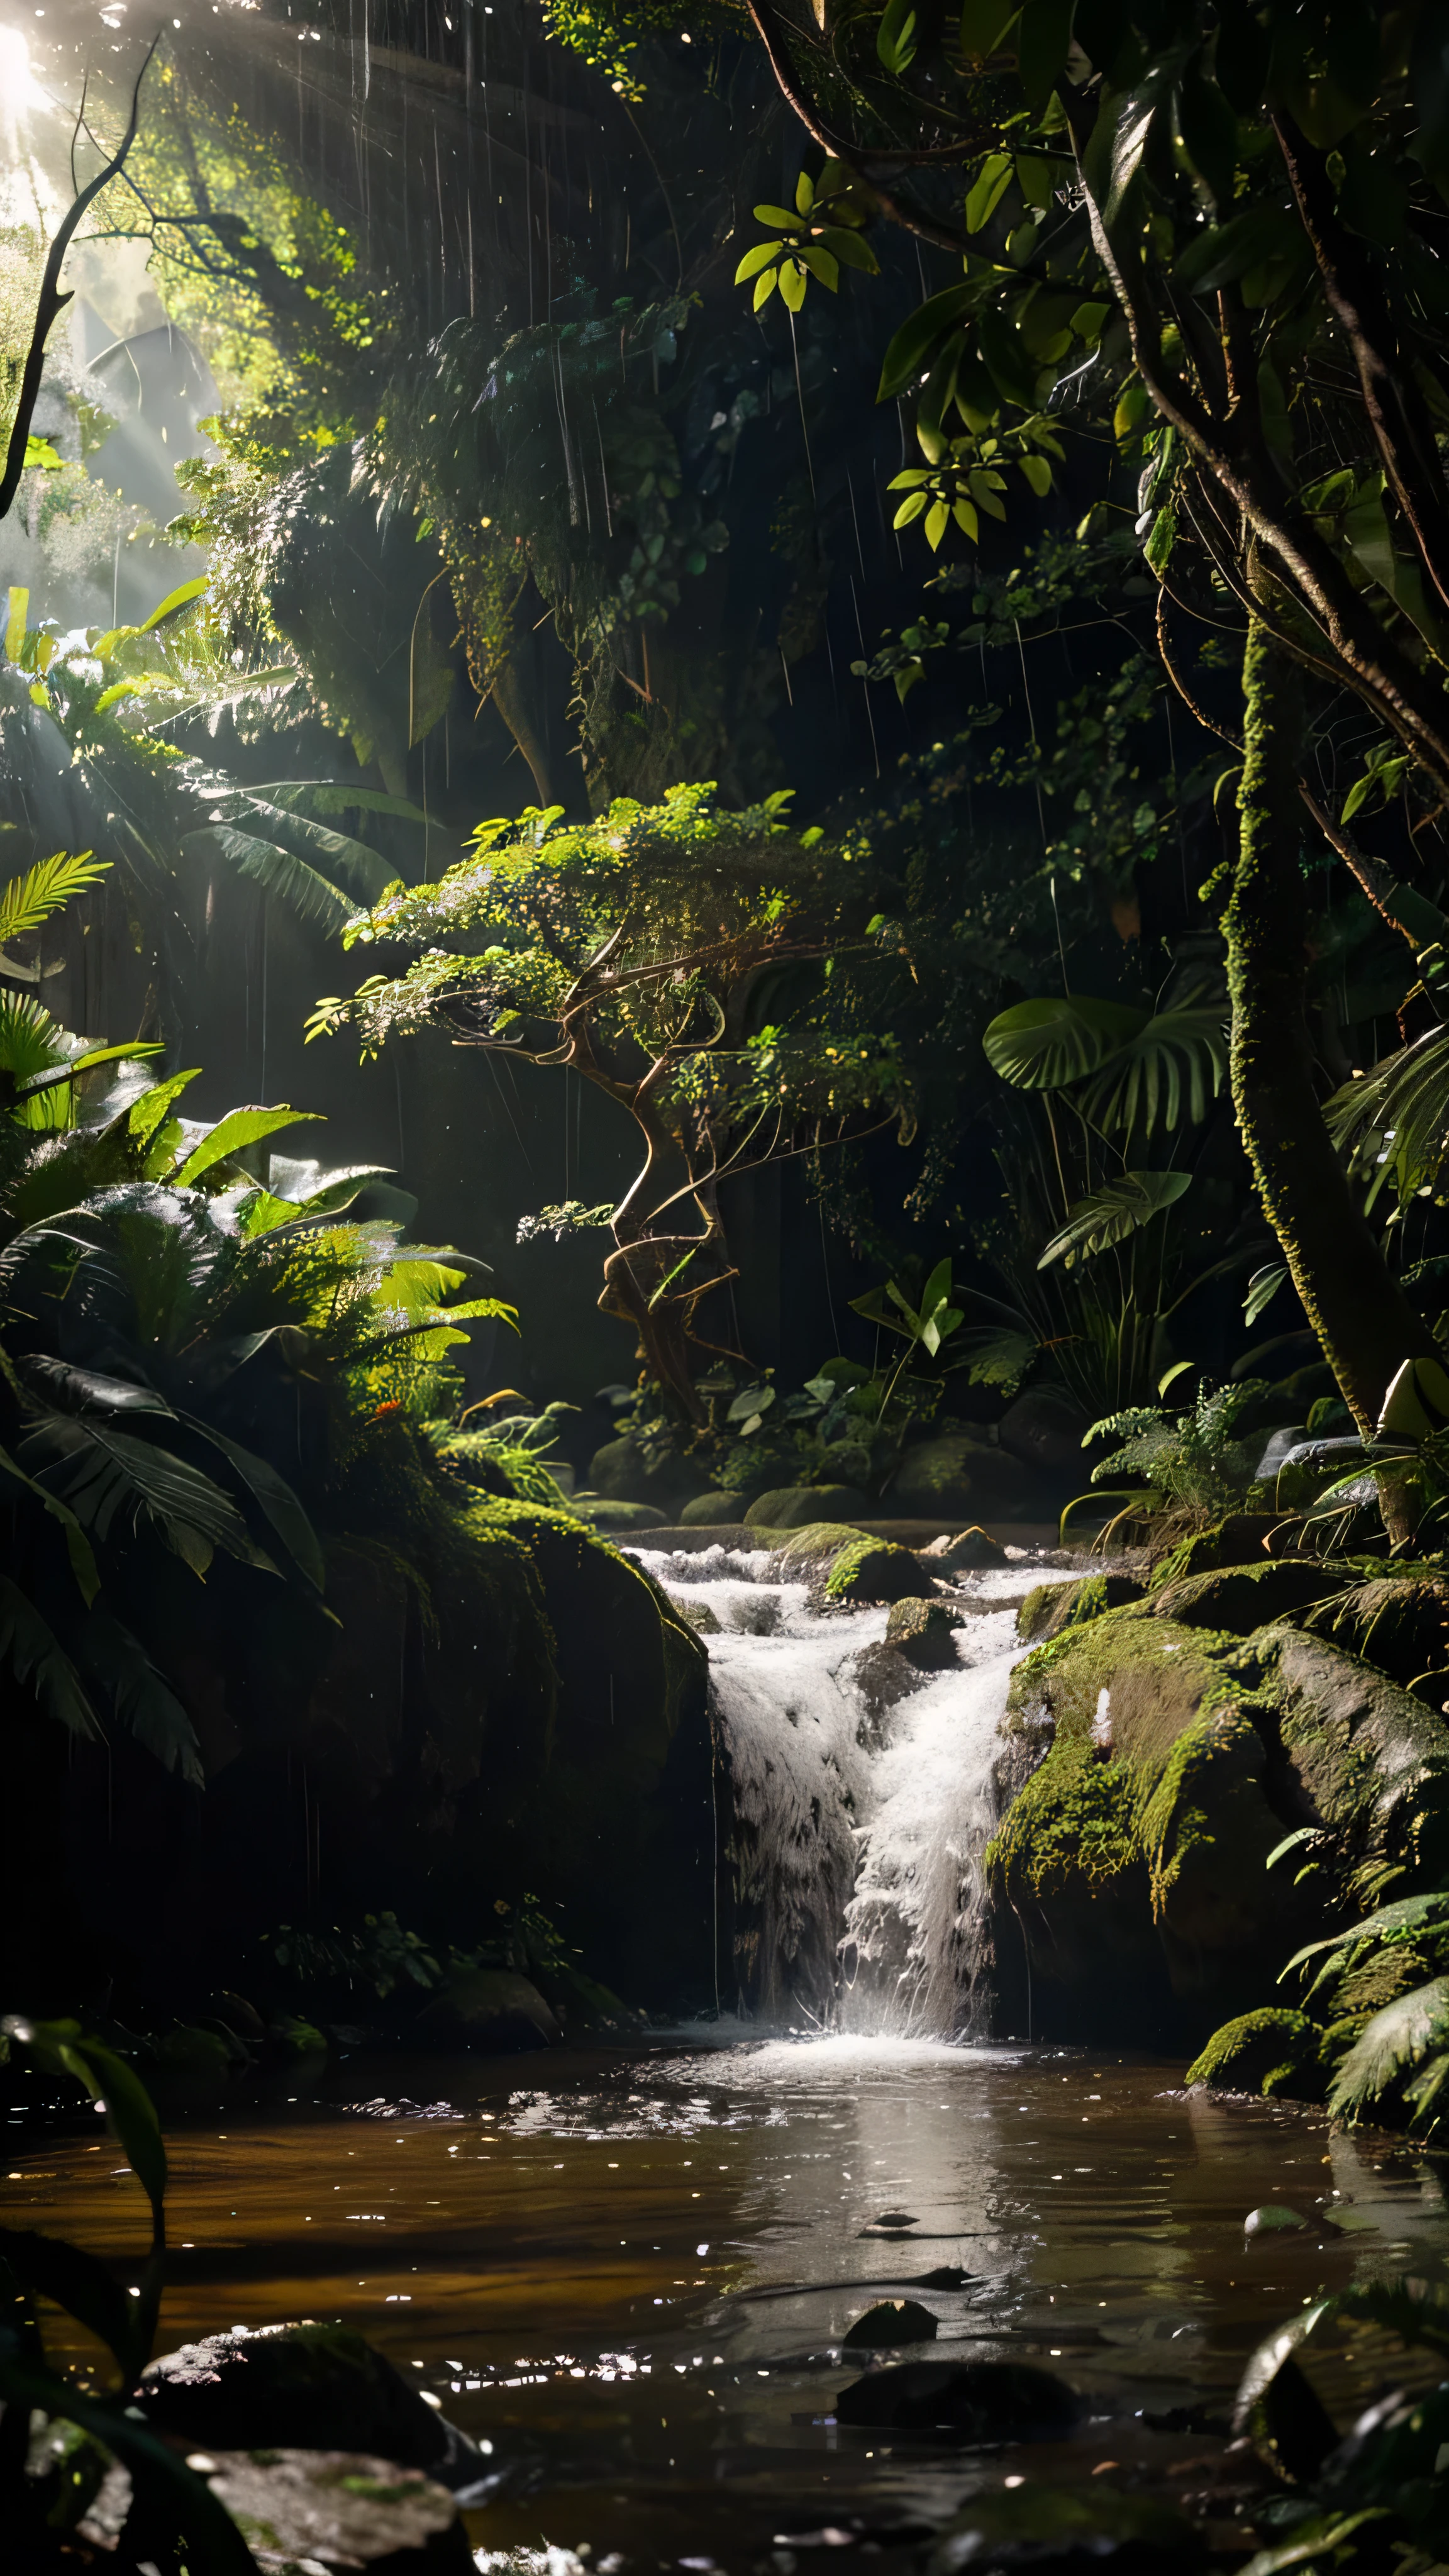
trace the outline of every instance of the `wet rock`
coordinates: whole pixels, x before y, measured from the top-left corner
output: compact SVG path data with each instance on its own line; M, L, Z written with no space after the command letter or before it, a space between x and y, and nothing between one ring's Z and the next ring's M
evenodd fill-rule
M1028 2484L1012 2490L987 2491L971 2499L940 2531L925 2564L926 2576L965 2576L965 2571L1031 2570L1031 2576L1084 2576L1100 2568L1116 2576L1164 2576L1164 2570L1197 2566L1207 2555L1207 2543L1200 2529L1170 2506L1102 2484L1080 2489Z
M155 2042L155 2059L157 2070L166 2076L206 2080L225 2080L238 2060L238 2048L219 2032L198 2026L180 2026Z
M1321 2030L1307 2015L1286 2006L1260 2008L1234 2018L1216 2033L1187 2069L1184 2083L1224 2091L1282 2095L1298 2099L1321 2099L1325 2088Z
M714 1610L706 1603L684 1600L671 1593L669 1597L680 1616L687 1621L697 1634L708 1636L723 1633L722 1624Z
M920 1596L921 1570L914 1556L903 1547L879 1539L861 1538L835 1555L825 1587L828 1601L853 1604L890 1603Z
M1070 1627L1143 1598L1146 1586L1133 1576L1103 1570L1071 1582L1043 1583L1029 1592L1017 1611L1017 1633L1024 1641L1039 1642Z
M393 2366L353 2330L339 2325L304 2322L211 2336L156 2359L144 2372L134 2395L152 2429L210 2454L281 2447L322 2452L358 2449L407 2469L419 2471L452 2493L467 2491L490 2476L489 2463L472 2442L430 2407Z
M922 1557L931 1561L932 1569L949 1573L976 1570L1003 1565L1007 1562L1004 1546L976 1525L954 1535L943 1535L918 1552Z
M839 1521L867 1516L872 1508L864 1492L845 1485L770 1488L747 1507L743 1517L750 1528L793 1530L824 1521Z
M466 2047L488 2054L511 2054L534 2050L558 2042L561 2029L544 1998L528 1978L508 1969L474 1969L456 1973L413 2021L411 2035L423 2046L442 2048Z
M1229 1514L1209 1529L1194 1534L1167 1554L1154 1570L1154 1582L1160 1584L1183 1576L1242 1565L1265 1553L1265 1540L1283 1525L1277 1513Z
M908 1449L884 1497L885 1507L893 1515L930 1520L1029 1517L1037 1501L1037 1481L1031 1469L1008 1452L986 1442L968 1430L948 1431Z
M747 1491L732 1489L718 1489L699 1494L683 1507L680 1518L680 1526L736 1525L743 1522L749 1498Z
M1261 1669L1261 1689L1276 1711L1294 1799L1305 1821L1326 1825L1342 1858L1383 1884L1380 1872L1392 1872L1400 1881L1398 1892L1440 1884L1449 1865L1449 1733L1442 1716L1367 1664L1322 1639L1282 1625L1260 1632L1250 1643Z
M1362 1659L1438 1710L1449 1695L1449 1574L1423 1569L1402 1573L1386 1573L1348 1587L1294 1624L1301 1624Z
M596 1449L590 1461L585 1482L597 1495L609 1500L665 1506L677 1495L681 1480L680 1463L670 1458L662 1468L652 1468L634 1439L627 1434Z
M913 1664L925 1671L952 1668L957 1662L953 1633L964 1625L962 1614L940 1601L907 1597L894 1602L888 1616L885 1645L901 1653Z
M866 1534L850 1524L825 1521L815 1521L804 1524L789 1537L780 1552L778 1562L780 1573L798 1578L801 1572L832 1563L845 1549L861 1543Z
M627 1531L668 1526L665 1511L648 1504L584 1494L570 1501L569 1509L575 1516L601 1532Z
M259 2013L247 2000L228 1990L221 1990L212 1999L213 2013L242 2041L260 2042L265 2037L265 2026Z
M867 1719L857 1731L857 1741L867 1750L882 1750L889 1739L886 1723L890 1710L923 1686L924 1674L902 1653L880 1642L864 1649L852 1659L856 1685L867 1710Z
M1265 2204L1249 2212L1244 2221L1244 2233L1246 2238L1302 2231L1307 2223L1300 2214L1285 2205Z
M1294 1619L1343 1591L1348 1573L1311 1558L1259 1558L1256 1562L1193 1573L1155 1584L1152 1593L1153 1614L1188 1625L1246 1636L1275 1620Z
M428 2576L472 2569L471 2552L451 2494L423 2475L383 2459L349 2452L267 2448L205 2455L216 2462L207 2482L239 2527L260 2569L290 2576L298 2564L329 2569L370 2569L378 2576Z
M872 2347L892 2347L935 2339L939 2322L933 2313L914 2300L898 2299L881 2302L866 2311L852 2323L843 2338L843 2348Z
M1074 2391L1055 2375L1023 2363L959 2362L912 2362L874 2371L847 2386L836 2400L835 2413L839 2424L913 2432L948 2431L969 2444L1062 2439L1072 2430L1082 2410Z

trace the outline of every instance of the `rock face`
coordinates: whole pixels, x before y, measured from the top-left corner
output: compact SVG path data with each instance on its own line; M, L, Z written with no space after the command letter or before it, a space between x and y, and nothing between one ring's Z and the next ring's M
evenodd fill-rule
M998 1438L1002 1449L1053 1483L1069 1482L1075 1491L1084 1488L1090 1471L1083 1458L1083 1439L1089 1427L1088 1418L1064 1391L1044 1387L1029 1389L1009 1405L998 1426Z
M134 2397L151 2429L205 2451L249 2451L279 2446L310 2451L360 2450L415 2471L457 2494L488 2478L488 2462L471 2441L426 2404L416 2389L358 2334L340 2325L301 2323L218 2334L156 2359L144 2372Z
M953 1632L964 1625L961 1613L934 1599L906 1597L895 1601L888 1616L885 1644L899 1651L913 1664L924 1670L945 1670L957 1664Z
M1316 2088L1317 2049L1294 2014L1266 2009L1277 1970L1296 1947L1335 1927L1326 1914L1333 1886L1436 1885L1449 1869L1449 1729L1438 1711L1294 1618L1321 1623L1356 1586L1356 1569L1262 1558L1245 1566L1182 1572L1139 1601L1092 1610L1086 1586L1050 1611L1052 1632L1012 1674L996 1775L1001 1822L986 1855L1000 2027L1034 2034L1199 2050L1221 2024L1223 2074L1203 2066L1202 2080ZM1326 1835L1336 1865L1296 1886L1291 1868L1268 1876L1268 1854L1302 1826Z
M1145 1585L1133 1576L1104 1571L1084 1577L1074 1584L1040 1584L1029 1593L1017 1613L1017 1634L1025 1641L1040 1642L1101 1613L1143 1598Z

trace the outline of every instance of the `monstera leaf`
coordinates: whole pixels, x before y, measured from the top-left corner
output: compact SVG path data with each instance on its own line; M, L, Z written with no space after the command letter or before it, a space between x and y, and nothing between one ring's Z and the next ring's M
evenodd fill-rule
M1068 998L1026 1000L996 1017L984 1033L983 1048L994 1070L1018 1088L1050 1090L1060 1088L1093 1073L1148 1025L1150 1015L1144 1010L1084 996Z
M1064 1226L1043 1249L1036 1266L1041 1270L1060 1258L1067 1268L1124 1239L1176 1202L1190 1186L1190 1175L1182 1172L1126 1172L1073 1205Z
M1102 1132L1137 1129L1150 1136L1160 1119L1169 1130L1181 1123L1185 1109L1191 1123L1201 1123L1220 1088L1229 1060L1223 1008L1190 999L1158 1013L1085 996L1024 1001L992 1020L982 1042L993 1068L1016 1087L1050 1091L1082 1083L1075 1105Z

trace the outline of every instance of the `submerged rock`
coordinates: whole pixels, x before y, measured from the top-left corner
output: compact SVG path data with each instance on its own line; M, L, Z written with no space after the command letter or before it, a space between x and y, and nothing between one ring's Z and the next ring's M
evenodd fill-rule
M298 2567L372 2570L376 2576L471 2570L474 2560L451 2493L427 2477L382 2458L341 2451L267 2447L202 2455L215 2461L207 2482L242 2532L260 2569L287 2576Z
M921 1572L917 1560L907 1549L883 1540L861 1537L835 1555L825 1587L827 1599L833 1602L886 1604L920 1596Z
M722 1633L722 1624L714 1610L706 1603L695 1601L686 1601L670 1593L669 1598L681 1617L702 1637Z
M949 1669L957 1664L953 1633L964 1625L962 1614L939 1600L909 1597L895 1600L888 1617L885 1645L900 1652L914 1665L927 1670Z
M1015 2489L987 2491L970 2499L939 2532L925 2564L926 2576L965 2576L966 2570L1031 2570L1031 2576L1075 2576L1101 2567L1110 2576L1164 2576L1164 2570L1197 2566L1207 2557L1205 2534L1185 2516L1160 2502L1101 2483L1081 2489L1027 2483Z
M490 2476L489 2463L467 2436L452 2426L362 2336L341 2325L304 2322L214 2335L158 2358L145 2369L134 2395L151 2429L207 2452L256 2450L279 2446L309 2451L359 2450L424 2474L453 2494L472 2488Z
M934 2314L918 2302L906 2298L881 2302L866 2311L853 2322L842 2339L844 2348L869 2347L891 2347L935 2339L939 2323Z
M1299 2213L1284 2205L1265 2204L1249 2212L1244 2221L1244 2233L1246 2238L1305 2230L1307 2223Z
M508 1969L483 1968L456 1972L416 2017L409 2035L425 2047L446 2049L464 2047L491 2054L519 2054L557 2043L561 2037L559 2025L543 1996L527 1977Z
M750 1528L793 1530L824 1521L865 1517L872 1509L864 1492L842 1484L825 1486L774 1488L766 1491L747 1507L743 1518Z
M970 2444L1062 2439L1075 2426L1082 2408L1074 2390L1054 2375L1024 2363L959 2362L912 2362L871 2372L844 2389L835 2402L838 2423L920 2432L949 2431Z

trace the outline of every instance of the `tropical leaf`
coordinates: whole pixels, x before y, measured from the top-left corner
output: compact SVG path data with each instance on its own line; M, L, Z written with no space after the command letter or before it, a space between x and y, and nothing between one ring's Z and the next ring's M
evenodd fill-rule
M36 928L75 897L97 883L109 871L110 861L96 861L89 851L75 856L58 852L0 887L0 946L19 935Z
M0 1075L8 1077L16 1092L66 1064L59 1025L39 1001L29 996L0 995Z
M318 813L343 813L355 810L388 814L425 827L428 819L423 810L408 799L346 782L292 780L262 783L245 792L246 800L285 810L309 808Z
M1325 1102L1323 1114L1334 1142L1352 1174L1369 1182L1365 1206L1370 1210L1390 1178L1401 1200L1438 1182L1449 1145L1449 1030L1437 1028L1381 1060L1369 1073L1344 1085Z
M994 1070L1017 1088L1057 1089L1093 1073L1112 1055L1147 1025L1149 1015L1141 1009L1084 996L1027 1000L996 1016L983 1035L983 1048Z
M319 1113L297 1112L284 1104L275 1108L247 1107L231 1111L206 1133L171 1174L161 1175L179 1189L194 1187L202 1175L218 1163L292 1125L317 1119Z
M1114 1052L1077 1098L1082 1113L1104 1132L1136 1130L1146 1137L1152 1134L1160 1116L1165 1129L1172 1130L1182 1122L1185 1103L1188 1122L1198 1125L1207 1117L1210 1101L1218 1095L1229 1064L1224 1010L1215 1006L1188 1005L1159 1012Z
M106 2112L108 2123L151 2203L155 2240L164 2238L163 2211L168 2175L165 2147L153 2103L134 2071L105 2044L83 2033L79 2024L68 2020L45 2022L15 2016L4 2023L5 2032L24 2047L48 2072L72 2076Z
M1278 1982L1316 1956L1419 1930L1449 1926L1449 1892L1429 1891L1394 1902L1336 1933L1302 1946L1287 1963Z
M269 1559L256 1547L233 1500L214 1481L169 1450L97 1418L52 1413L24 1435L17 1448L22 1464L69 1505L85 1528L104 1544L121 1512L144 1512L157 1523L176 1552L199 1573L204 1573L217 1546L243 1561L276 1572Z
M0 2398L27 2410L38 2409L51 2418L74 2423L123 2462L150 2516L180 2539L189 2564L211 2576L256 2576L256 2563L240 2529L205 2480L149 2428L122 2411L78 2392L75 2382L27 2360L0 2353Z
M100 1740L102 1732L77 1672L44 1617L10 1577L0 1575L0 1662L7 1663L21 1685L30 1684L46 1714L84 1740Z
M0 2228L0 2263L7 2264L18 2282L27 2290L49 2300L88 2329L110 2351L128 2384L138 2376L149 2356L149 2339L142 2330L141 2306L98 2258L64 2241L29 2231Z
M1191 1176L1185 1172L1125 1172L1074 1204L1065 1224L1043 1249L1036 1266L1041 1270L1060 1258L1067 1268L1124 1239L1176 1202L1189 1189Z
M1399 2076L1415 2067L1429 2052L1449 2042L1449 1977L1440 1977L1399 1997L1375 2014L1338 2068L1329 2096L1329 2111L1337 2116L1353 2115L1379 2100Z
M249 1449L192 1418L192 1425L226 1456L304 1575L320 1593L325 1585L325 1569L321 1548L309 1517L291 1486L268 1462Z
M326 875L278 843L228 825L218 825L187 834L180 843L184 852L219 859L281 898L303 917L315 918L340 929L358 910L355 898Z
M117 1718L161 1765L195 1786L204 1786L205 1778L197 1737L187 1712L136 1637L107 1613L93 1609L76 1639L77 1655L88 1679L110 1692Z

